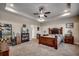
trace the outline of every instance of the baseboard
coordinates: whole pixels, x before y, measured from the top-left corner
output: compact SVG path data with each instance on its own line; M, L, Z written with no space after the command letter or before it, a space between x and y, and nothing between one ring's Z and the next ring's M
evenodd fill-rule
M33 38L31 39L35 39L37 38Z
M74 42L74 44L79 45L79 42Z

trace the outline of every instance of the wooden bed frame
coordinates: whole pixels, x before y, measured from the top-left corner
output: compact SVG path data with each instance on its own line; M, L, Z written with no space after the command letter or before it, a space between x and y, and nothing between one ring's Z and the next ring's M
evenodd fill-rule
M53 47L56 49L58 48L57 45L57 39L55 38L46 37L40 36L39 40L39 44L42 44Z
M53 47L56 49L58 49L57 40L57 36L55 36L55 38L48 37L42 36L40 36L39 39L39 44L41 44ZM61 27L60 29L56 28L52 28L51 30L49 27L49 34L62 34L63 30L62 29L64 28Z

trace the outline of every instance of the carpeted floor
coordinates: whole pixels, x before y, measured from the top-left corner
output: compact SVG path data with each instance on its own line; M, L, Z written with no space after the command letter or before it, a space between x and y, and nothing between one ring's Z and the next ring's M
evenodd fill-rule
M52 47L50 47L40 44L38 44L38 40L32 40L28 42L27 42L14 46L10 46L10 56L79 56L79 46L77 45L67 44L63 43L60 45L59 46L57 50Z

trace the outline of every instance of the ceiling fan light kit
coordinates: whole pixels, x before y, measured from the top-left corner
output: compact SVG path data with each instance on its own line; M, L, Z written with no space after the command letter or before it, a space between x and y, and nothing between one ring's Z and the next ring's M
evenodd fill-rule
M55 18L55 17L65 17L65 16L72 16L72 10L71 9L72 6L74 5L70 3L64 3L64 7L63 6L60 7L61 9L59 9L59 6L57 5L56 6L58 6L57 8L56 7L55 8L53 4L46 4L46 5L43 5L43 4L36 4L34 6L37 6L35 8L34 7L28 7L28 5L26 4L27 7L26 8L28 8L28 10L25 10L23 11L18 9L18 8L20 8L20 6L22 7L22 5L20 5L20 6L18 4L11 3L6 5L5 10L10 11L10 12L17 13L17 14L20 14L27 17L30 17L30 15L33 16L33 17L30 18L36 19L36 21L39 21L40 22L48 20L47 21L50 20L50 18ZM37 12L35 12L33 13L33 11L35 11L35 8L36 8L37 10L36 10ZM36 19L34 16L38 17L39 19ZM29 12L30 10L33 10L33 11ZM23 13L20 13L20 11L22 11ZM25 12L27 11L27 14L24 13ZM29 4L30 6L33 6ZM16 8L17 6L18 8ZM62 9L62 7L64 8ZM33 8L33 9L30 8ZM52 9L52 8L54 8ZM28 13L30 13L28 14ZM35 15L33 16L33 15ZM25 4L24 4L25 5ZM60 4L61 5L61 4ZM19 6L19 7L18 7ZM50 7L49 7L50 6ZM25 8L24 8L25 9ZM25 14L25 15L24 15Z
M44 14L41 14L38 16L43 17L44 17Z
M39 18L38 20L39 22L43 22L46 21L42 18Z
M39 22L46 21L42 19L45 17L47 18L48 16L48 14L52 13L50 11L46 11L44 6L40 6L38 10L40 12L36 13L33 13L33 14L38 16L39 18L38 22L39 20ZM66 3L66 9L62 12L65 12L63 14L61 13L60 17L61 15L62 17L70 15L71 3Z
M39 8L39 12L37 13L33 13L33 14L38 16L39 17L38 21L40 22L44 22L44 20L45 22L44 17L47 17L47 13L48 14L52 13L50 11L46 11L44 6L40 6Z
M41 6L40 8L39 6L39 12L37 13L33 13L34 15L38 15L38 17L47 17L47 13L48 14L52 13L50 11L46 11L44 7L45 6Z

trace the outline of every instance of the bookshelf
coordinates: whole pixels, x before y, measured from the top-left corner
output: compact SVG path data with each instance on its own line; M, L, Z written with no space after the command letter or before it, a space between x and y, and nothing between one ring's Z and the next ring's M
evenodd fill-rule
M12 25L10 24L2 24L1 22L0 27L0 38L9 40L10 41L12 37ZM8 43L10 43L9 41Z
M24 23L21 29L21 42L24 42L29 41L29 31L26 26Z

